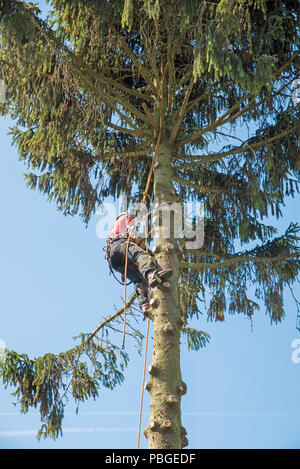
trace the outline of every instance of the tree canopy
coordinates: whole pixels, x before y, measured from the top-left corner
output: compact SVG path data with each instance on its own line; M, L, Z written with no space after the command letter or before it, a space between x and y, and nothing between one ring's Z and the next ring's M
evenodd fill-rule
M171 172L170 181L177 201L196 201L204 204L205 222L204 247L199 250L186 249L184 239L179 241L180 273L179 290L180 304L185 322L203 312L201 298L209 293L208 319L223 321L227 313L243 313L251 319L261 299L272 322L280 322L284 316L284 288L294 286L299 272L299 226L291 221L282 234L265 221L271 216L282 217L286 198L297 193L300 180L299 145L299 106L291 99L293 87L299 75L299 2L295 0L219 0L215 1L169 0L52 0L50 13L44 20L37 5L23 1L0 1L1 40L0 73L7 86L7 101L0 105L1 115L9 115L17 122L10 134L21 159L27 163L27 186L47 196L66 215L79 215L87 224L97 207L109 196L126 195L130 203L141 201L159 134L170 155ZM189 329L189 342L196 348L206 336ZM152 178L148 192L151 201L156 200ZM248 297L249 285L255 285L255 299Z

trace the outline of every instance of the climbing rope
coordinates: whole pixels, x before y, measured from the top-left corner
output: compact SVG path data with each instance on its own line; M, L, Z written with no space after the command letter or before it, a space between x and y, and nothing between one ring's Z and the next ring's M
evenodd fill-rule
M125 346L125 337L126 317L126 297L127 277L127 271L128 257L128 253L130 238L130 234L129 232L127 236L126 249L125 260L124 279L124 316L123 333L122 346L123 350Z
M143 402L144 388L145 377L147 354L148 344L150 323L150 319L148 317L145 351L144 363L143 374L142 385L140 407L139 415L138 434L138 439L137 448L139 448L141 427L142 413ZM122 347L124 350L125 344L125 339L126 317L126 297L127 275L128 251L129 247L130 237L130 233L128 233L126 248L125 262L124 277L124 315L123 332ZM153 158L148 177L144 193L143 192L142 204L144 204L147 197L152 201L148 193L150 182L154 167L155 161L159 146L161 138L162 133L160 129L154 153ZM145 244L148 253L148 237L146 233L145 240Z
M143 374L141 394L140 409L139 413L138 436L138 440L137 447L139 450L140 438L141 427L142 413L143 404L144 388L145 376L147 356L148 342L149 336L150 320L148 317L145 351L144 362ZM151 201L150 197L148 193L150 182L154 167L156 157L160 142L162 133L161 128L160 129L157 141L153 158L151 166L149 173L145 190L143 195L142 204L144 204L147 197L149 197L150 201ZM148 253L148 239L147 235L145 235L146 247Z
M161 108L160 117L160 125L159 132L155 147L154 153L145 188L142 199L142 204L144 204L147 197L151 200L149 193L148 194L151 179L154 168L156 158L162 135L162 110ZM146 343L144 363L143 376L140 407L139 417L138 436L138 448L139 448L142 411L143 401L144 387L146 364L148 343L150 322L150 319L148 318L147 332L146 337ZM128 236L126 248L125 266L124 279L125 283L124 288L124 314L123 337L122 346L124 349L125 343L125 337L126 315L126 294L127 272L127 264L128 252L130 237L130 233L128 233ZM163 85L165 73L165 70L163 66L163 59L161 62L161 103L163 96ZM147 253L148 251L148 244L147 233L145 238Z
M148 340L149 336L150 320L149 318L148 320L147 330L146 339L145 353L144 360L144 364L143 373L142 386L141 395L140 408L139 417L138 434L138 438L137 449L139 449L140 440L141 422L142 417L143 397L144 392L145 374L147 358Z
M125 339L126 317L126 297L127 275L128 252L130 239L130 232L127 235L127 240L125 258L124 281L124 318L123 329L122 348L126 347L125 346ZM142 204L144 204L147 197L150 199L148 192L152 175L157 154L159 146L161 140L162 130L160 129L156 144L154 153L146 184L145 190L143 194L142 200ZM148 241L147 234L145 238L147 251L148 253Z
M161 139L162 134L162 130L160 129L156 144L153 158L149 172L145 189L144 194L143 192L142 204L145 203L146 197L150 197L148 193L149 188L152 175L154 167L155 161L157 154L159 146Z

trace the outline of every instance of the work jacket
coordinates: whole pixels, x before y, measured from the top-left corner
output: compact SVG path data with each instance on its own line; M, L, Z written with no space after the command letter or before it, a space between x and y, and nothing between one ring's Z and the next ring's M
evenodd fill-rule
M127 238L128 229L129 231L134 225L134 219L131 215L125 214L118 218L112 227L108 235L108 240L113 240L123 238Z

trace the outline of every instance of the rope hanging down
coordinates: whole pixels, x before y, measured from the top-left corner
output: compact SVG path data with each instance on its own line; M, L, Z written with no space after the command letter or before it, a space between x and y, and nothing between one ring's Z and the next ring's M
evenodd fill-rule
M160 118L160 125L159 132L156 144L152 161L147 180L146 186L143 194L142 201L143 205L148 197L151 203L151 199L148 192L153 171L157 154L161 139L162 135L162 109L161 107ZM142 413L144 386L146 366L147 353L149 332L150 324L150 319L148 318L146 341L145 356L144 361L143 376L141 396L140 409L139 415L138 436L138 441L137 448L139 448ZM125 344L125 336L126 314L126 300L127 266L128 250L130 238L130 235L128 235L126 250L125 267L125 276L124 295L124 316L123 335L123 339L122 348ZM161 88L160 93L161 102L162 104L163 92L163 86L165 71L163 65L163 59L161 62ZM146 233L145 239L146 243L146 248L148 252L148 238Z
M137 447L139 450L140 438L141 427L142 411L143 403L144 387L146 366L147 354L149 333L150 323L150 319L148 318L147 330L146 341L144 362L143 373L142 385L140 407L139 415L138 434L138 440ZM152 174L153 172L155 161L159 146L161 138L162 132L160 128L155 150L146 185L142 200L142 204L144 204L148 196L151 201L148 192ZM127 271L128 251L130 239L130 233L128 236L126 248L125 267L124 277L125 281L124 288L124 317L123 334L122 349L125 345L125 337L126 315L126 293L127 275ZM145 239L147 252L148 250L148 238L146 233Z
M130 239L130 234L128 234L127 237L126 251L125 258L124 280L124 316L123 333L122 346L123 350L125 346L125 336L126 316L126 297L127 277L127 273L128 255L128 251Z
M130 238L130 233L128 233L127 238L125 258L124 281L124 320L123 329L122 348L126 347L125 346L125 338L126 316L126 297L127 275L128 253ZM146 184L145 190L143 194L142 200L142 204L144 204L147 197L151 198L148 193L150 183L158 150L161 138L162 133L161 129L160 129L156 144L154 153ZM147 234L145 239L146 243L146 247L148 251L148 241Z
M139 449L140 439L141 422L142 416L143 399L144 389L145 377L145 373L147 358L148 340L149 336L150 320L151 319L148 319L147 332L146 339L146 343L144 361L143 375L142 384L141 397L140 406L139 419L138 432L138 436L137 449Z
M142 204L144 204L147 197L152 201L148 193L151 179L155 163L156 158L162 135L162 113L163 91L163 86L165 74L165 70L163 61L163 57L160 64L161 72L160 95L161 106L160 109L160 119L159 132L155 147L154 153L145 188L142 199ZM124 279L125 283L124 288L124 319L123 332L122 349L125 345L125 336L126 314L126 294L127 272L127 263L128 251L130 239L130 235L128 232L128 236L126 248L126 255L125 266ZM148 252L148 244L147 233L146 236L146 247Z

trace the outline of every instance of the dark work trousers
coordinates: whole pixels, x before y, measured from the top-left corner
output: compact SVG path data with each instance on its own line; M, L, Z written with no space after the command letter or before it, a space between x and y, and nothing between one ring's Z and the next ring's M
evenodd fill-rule
M138 301L140 307L149 301L149 287L148 282L146 279L146 275L151 271L155 270L157 267L156 263L153 257L136 244L130 241L128 246L127 267L127 271L126 278L133 282ZM125 266L127 243L127 239L119 239L111 242L109 257L112 268L123 275L125 274Z

